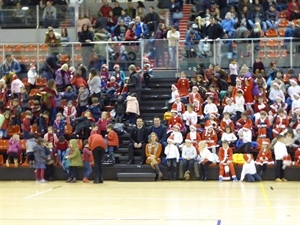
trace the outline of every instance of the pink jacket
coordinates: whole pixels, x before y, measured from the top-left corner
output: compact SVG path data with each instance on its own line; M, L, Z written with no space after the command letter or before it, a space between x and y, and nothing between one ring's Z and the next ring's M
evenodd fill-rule
M18 93L22 92L20 90L21 87L25 87L24 86L23 82L19 79L15 79L17 80L13 80L11 83L11 91L12 95L14 93Z
M7 154L12 153L17 153L19 156L21 153L21 151L20 142L11 138L10 137L8 149L7 152Z
M136 98L137 97L128 96L126 100L127 100L126 111L126 113L134 113L138 115L140 115L139 106L139 104Z
M64 108L63 115L64 117L68 117L68 116L72 118L73 117L75 117L77 112L75 107L73 105L71 109L71 113L72 114L68 115L68 106L65 106Z

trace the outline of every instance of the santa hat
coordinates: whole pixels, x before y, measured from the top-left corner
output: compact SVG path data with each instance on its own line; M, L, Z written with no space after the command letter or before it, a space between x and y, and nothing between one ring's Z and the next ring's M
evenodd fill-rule
M251 125L246 123L243 127L245 129L249 129L250 130L251 129Z
M193 86L192 89L197 89L195 90L199 91L199 88L197 86Z
M171 142L174 143L174 135L171 135L167 140L167 142Z
M263 139L262 142L262 144L269 145L270 143L271 142L267 139Z
M293 78L289 80L291 81L290 82L297 84L298 83L296 79L297 78Z
M177 113L179 112L175 109L173 109L172 108L171 113Z
M179 123L177 123L172 127L176 128L181 129L181 124Z
M243 92L241 93L244 94L244 91L242 89L238 89L238 93L239 91Z
M209 114L211 118L212 115L215 119L216 118L216 114L215 113L211 113Z
M296 97L300 97L299 93L294 93L293 95Z
M274 82L273 85L274 86L280 87L280 84L276 82Z
M175 100L180 99L181 99L179 95L176 95L175 98Z
M119 64L115 64L113 67L115 70L115 68L119 68L120 67Z
M177 90L177 88L175 84L172 84L171 87Z
M276 99L280 99L283 100L283 97L280 95L279 94L276 98Z
M224 100L227 102L228 101L232 101L232 99L228 97Z
M190 125L189 128L192 129L197 130L196 126L194 125Z
M140 67L136 67L136 72L141 72L141 68Z
M146 63L150 62L149 61L148 57L146 56L143 57L143 62Z
M193 141L189 139L185 139L185 142L187 142L191 143Z
M103 68L103 67L107 69L108 69L108 66L106 64L102 64L101 68Z
M36 67L32 62L30 65L30 69L34 69L32 70L36 69Z

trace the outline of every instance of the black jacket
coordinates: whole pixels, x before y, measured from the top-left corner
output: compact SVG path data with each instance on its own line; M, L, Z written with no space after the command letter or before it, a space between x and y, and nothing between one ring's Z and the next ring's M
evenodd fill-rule
M141 89L141 83L139 75L135 72L133 72L132 74L131 72L129 79L129 83L127 84L128 88L128 90L130 93L134 93L140 91Z
M139 128L135 127L131 130L130 135L130 141L132 144L135 143L139 143L137 139L137 135L138 129ZM144 125L141 129L142 129L143 139L142 137L143 141L142 139L141 143L144 144L148 142L148 131L145 127Z

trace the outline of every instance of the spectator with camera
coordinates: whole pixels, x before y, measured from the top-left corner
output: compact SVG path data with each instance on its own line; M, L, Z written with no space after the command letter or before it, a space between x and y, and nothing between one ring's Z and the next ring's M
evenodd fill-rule
M57 13L57 9L52 5L52 1L47 1L46 3L46 7L44 9L42 19L43 17L43 24L44 28L48 28L49 26L54 27L56 26Z

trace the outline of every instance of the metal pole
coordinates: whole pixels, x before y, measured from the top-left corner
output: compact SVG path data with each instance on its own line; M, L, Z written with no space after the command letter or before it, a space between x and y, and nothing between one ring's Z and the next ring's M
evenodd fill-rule
M250 65L253 65L255 56L255 52L254 43L252 39L251 44L251 53L252 51L251 58L252 64Z
M36 27L38 30L40 22L39 19L40 19L39 14L40 14L39 9L39 5L36 5L36 15L37 23Z
M290 39L290 68L294 67L293 66L293 39ZM295 45L296 49L296 53L294 54L297 54L297 45Z
M141 54L140 58L141 62L141 69L143 72L144 64L143 60L144 54L144 40L141 40L140 43L141 49L140 50Z

